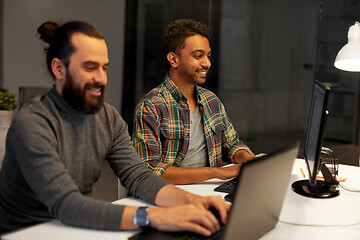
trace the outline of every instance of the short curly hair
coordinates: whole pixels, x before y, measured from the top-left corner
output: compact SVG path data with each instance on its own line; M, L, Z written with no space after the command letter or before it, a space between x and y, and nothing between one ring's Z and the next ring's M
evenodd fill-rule
M177 53L180 49L184 47L184 43L187 38L191 36L199 34L200 35L207 38L209 40L211 33L209 26L201 22L191 19L179 19L174 21L169 24L165 30L162 38L163 44L163 52L165 56L165 60L168 53L171 52ZM168 61L166 61L166 65L167 69L170 69L170 65Z

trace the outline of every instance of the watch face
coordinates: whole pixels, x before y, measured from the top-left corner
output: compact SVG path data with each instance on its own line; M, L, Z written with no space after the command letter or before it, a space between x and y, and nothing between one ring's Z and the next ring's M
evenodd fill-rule
M134 214L134 224L140 227L144 227L149 225L149 223L147 211L147 207L141 207L137 209Z

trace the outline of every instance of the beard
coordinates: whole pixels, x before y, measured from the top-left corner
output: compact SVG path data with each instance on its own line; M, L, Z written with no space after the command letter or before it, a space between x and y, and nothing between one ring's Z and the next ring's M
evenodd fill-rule
M100 110L104 103L104 94L105 86L100 84L92 84L88 83L82 88L76 86L72 77L68 70L67 72L66 77L66 82L63 87L62 92L63 97L72 108L76 110L85 114L92 114L96 113ZM91 97L96 99L96 101L90 101L86 99L86 89L89 87L94 87L101 88L101 96L97 97Z

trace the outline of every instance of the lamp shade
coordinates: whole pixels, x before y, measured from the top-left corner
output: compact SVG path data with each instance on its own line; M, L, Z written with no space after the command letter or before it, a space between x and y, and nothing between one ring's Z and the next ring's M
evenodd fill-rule
M357 22L349 28L348 35L348 42L338 53L335 60L334 66L339 69L346 71L356 72L360 72L360 23L358 22Z

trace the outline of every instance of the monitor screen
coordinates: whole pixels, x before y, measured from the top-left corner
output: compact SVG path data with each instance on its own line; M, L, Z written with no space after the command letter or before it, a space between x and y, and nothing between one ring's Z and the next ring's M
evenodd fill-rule
M304 153L308 171L310 184L314 185L316 180L316 176L320 169L320 156L323 140L325 129L327 114L327 107L328 97L330 89L324 85L319 82L315 81L313 91L312 99L309 116L308 122L307 133L304 148Z
M305 160L309 175L309 179L300 180L293 183L292 186L293 191L304 196L316 198L324 198L338 196L339 192L337 186L337 181L331 174L325 165L321 161L321 155L322 147L325 131L325 127L328 113L327 106L330 90L330 88L315 80L313 91L306 136L304 148L304 152ZM325 181L317 181L316 176L321 170L323 174Z

